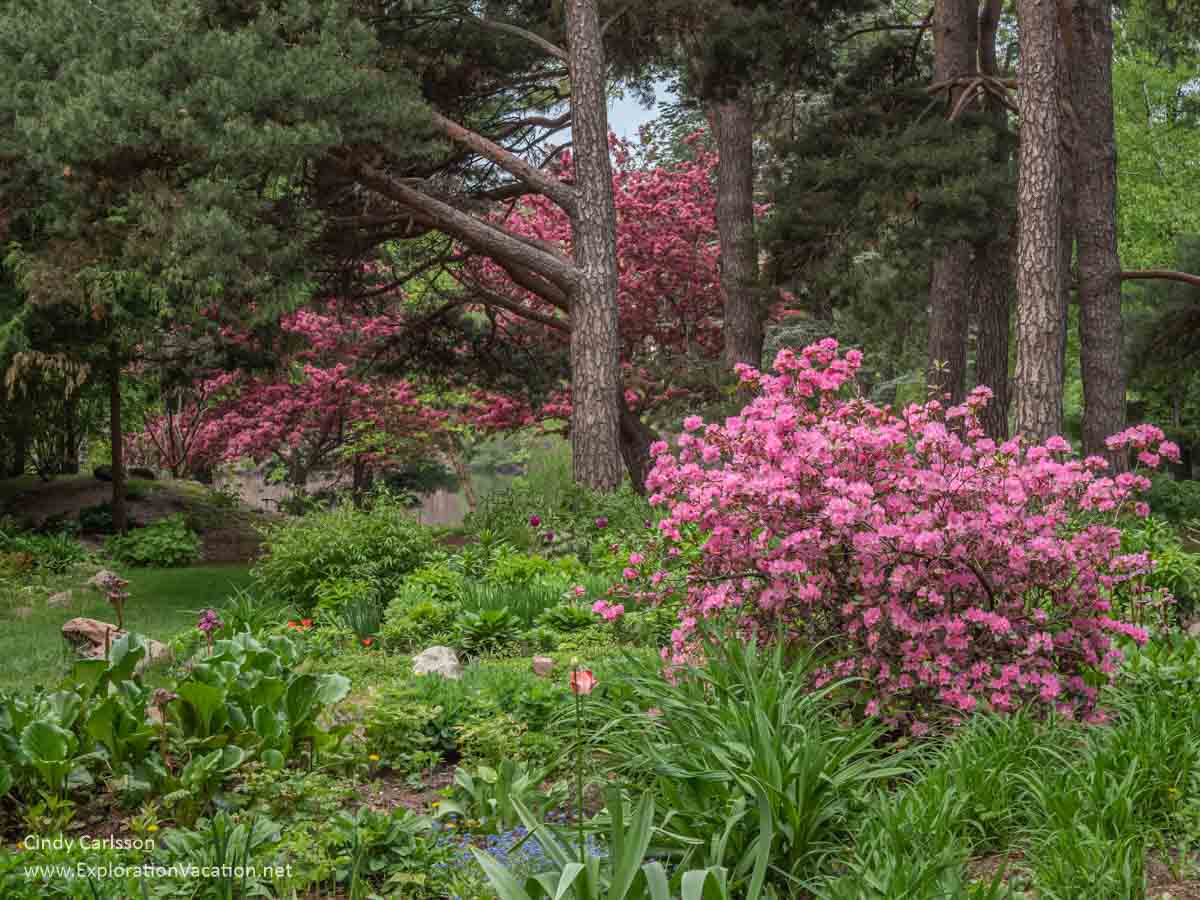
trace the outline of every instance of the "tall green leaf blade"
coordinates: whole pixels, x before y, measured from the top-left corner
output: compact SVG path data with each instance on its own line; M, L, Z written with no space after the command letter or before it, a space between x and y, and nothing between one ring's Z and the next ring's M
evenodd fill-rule
M499 896L500 900L532 900L529 895L520 885L509 871L488 854L472 846L472 852L492 886Z

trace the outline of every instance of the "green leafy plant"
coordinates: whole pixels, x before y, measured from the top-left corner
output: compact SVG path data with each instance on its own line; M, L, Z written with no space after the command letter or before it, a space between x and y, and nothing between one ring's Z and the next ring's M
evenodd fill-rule
M205 883L205 897L215 900L230 900L253 896L267 896L268 879L251 878L255 862L262 859L268 850L280 841L280 832L276 824L262 817L252 817L244 822L237 822L227 812L221 811L209 820L202 820L195 830L185 828L173 829L162 836L163 859L166 864L183 864L206 869L214 874Z
M80 530L84 532L110 534L114 531L111 503L107 502L98 504L81 508L78 514L78 522Z
M324 710L344 698L350 689L350 681L340 674L310 674L295 671L300 654L296 644L284 636L274 636L261 643L245 631L230 639L214 641L212 654L193 664L187 676L174 687L177 698L170 706L172 730L184 744L198 748L236 745L256 754L266 766L279 769L304 746L312 753L335 749L350 729L346 725L326 730L317 721Z
M287 608L285 604L269 599L251 590L239 587L235 589L220 606L221 617L225 625L225 634L234 634L243 630L257 633L274 625L286 618Z
M463 612L456 623L454 637L455 644L469 654L475 655L489 653L496 653L513 647L519 639L521 631L520 621L515 614L506 609L490 609L479 613L468 611Z
M67 571L73 566L87 559L88 555L86 549L73 537L67 534L56 534L44 535L25 533L8 533L0 532L0 552L11 557L28 557L32 565L45 570L59 573Z
M345 885L349 900L364 900L382 889L398 890L400 896L416 898L430 896L425 890L438 866L445 867L454 859L450 846L439 845L432 840L432 821L401 808L384 813L363 806L354 814L339 812L330 823L333 841L331 848L336 864L335 876L338 883Z
M391 649L406 651L417 649L449 639L458 610L456 605L427 597L418 589L407 586L388 604L380 634L385 645Z
M863 792L907 773L903 759L880 748L882 727L868 723L848 728L839 721L831 696L839 684L813 690L811 678L819 663L815 653L785 650L782 642L763 648L752 640L707 640L703 665L680 671L674 683L662 678L657 668L640 662L622 676L632 690L634 702L602 698L593 704L597 724L592 738L612 755L617 770L635 783L651 777L658 795L671 811L676 850L704 848L706 865L728 867L732 885L754 892L768 875L784 891L814 875L843 840Z
M363 601L370 601L378 604L377 586L369 580L361 578L345 577L337 577L320 582L316 588L317 609L335 612L336 613L349 605L357 604Z
M384 609L373 594L349 601L341 608L338 616L343 626L350 631L361 641L373 638L380 633L384 617Z
M580 861L579 854L519 802L513 805L533 838L537 840L552 867L549 871L531 876L522 883L492 856L476 848L471 849L500 900L602 900L669 900L680 895L687 900L732 900L733 896L724 869L718 868L689 870L676 873L677 888L674 892L666 870L659 861L646 861L654 832L655 807L651 794L643 794L627 822L625 804L618 789L610 787L606 793L607 800L609 857L605 860L596 855L587 855Z
M1126 525L1122 532L1122 550L1129 553L1146 552L1154 562L1154 568L1144 579L1147 587L1154 592L1167 591L1175 600L1175 609L1170 616L1167 610L1160 611L1150 621L1166 622L1177 618L1179 614L1189 615L1195 612L1200 602L1200 554L1186 550L1176 530L1165 521L1152 517ZM1146 610L1130 610L1135 621L1146 621Z
M395 590L403 578L435 554L435 545L430 531L419 524L398 504L385 497L376 500L367 510L345 505L326 511L320 511L271 526L264 533L263 555L253 571L255 582L262 593L303 611L311 610L318 601L320 584L336 579L348 578L368 582L387 594Z
M546 610L537 617L536 624L540 627L550 628L563 633L567 633L588 628L598 623L598 617L589 608L566 601L558 604Z
M1185 479L1176 479L1164 473L1152 476L1152 486L1146 497L1153 514L1176 524L1197 520L1200 520L1200 481Z
M481 830L492 833L509 830L522 823L517 811L518 804L529 810L539 819L543 819L547 810L559 804L566 796L565 791L557 784L547 791L541 789L546 774L506 758L496 767L481 765L473 772L461 766L456 769L452 797L441 804L439 815L455 815L481 823Z
M177 514L122 535L114 535L105 542L105 549L114 559L132 566L176 567L188 565L200 557L200 540L197 534L188 527L182 514Z
M402 590L417 596L442 602L454 603L460 600L468 576L464 572L451 566L448 560L440 560L427 564L415 570L404 579Z
M506 611L514 615L525 628L531 626L542 613L558 604L567 583L561 580L549 582L538 580L527 583L508 586L500 586L489 583L468 583L462 593L461 605L464 610L474 613Z

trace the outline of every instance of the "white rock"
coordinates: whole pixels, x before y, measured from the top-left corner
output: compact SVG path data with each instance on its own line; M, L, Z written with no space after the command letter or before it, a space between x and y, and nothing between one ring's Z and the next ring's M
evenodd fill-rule
M46 603L47 607L56 608L64 608L70 605L72 597L72 592L68 590L54 594L48 598Z
M434 674L451 679L459 679L462 674L462 666L454 650L448 646L431 646L413 658L413 669L414 675L421 676L428 674Z

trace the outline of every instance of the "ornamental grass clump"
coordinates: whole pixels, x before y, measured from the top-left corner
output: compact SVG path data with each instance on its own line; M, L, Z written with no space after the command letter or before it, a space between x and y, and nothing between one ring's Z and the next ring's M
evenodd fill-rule
M1030 703L1072 718L1096 720L1098 691L1122 658L1113 638L1147 639L1145 630L1122 620L1122 612L1145 597L1143 577L1153 565L1145 553L1122 554L1116 519L1126 512L1149 513L1135 497L1150 481L1136 470L1179 455L1155 426L1138 425L1108 439L1113 454L1136 453L1135 471L1109 475L1105 458L1077 459L1061 436L1035 446L1018 439L997 443L983 432L978 416L992 393L978 386L962 404L946 407L936 399L898 411L866 401L854 384L862 355L829 341L777 355L773 376L739 365L740 380L759 394L737 415L708 426L696 415L685 420L677 451L658 441L647 486L666 514L659 524L658 565L642 565L627 575L626 600L683 599L684 606L668 657L680 664L696 651L695 630L701 620L733 610L737 629L783 627L789 639L827 641L845 655L816 676L818 684L853 675L861 711L919 734L937 717L955 719L978 710L1012 711Z

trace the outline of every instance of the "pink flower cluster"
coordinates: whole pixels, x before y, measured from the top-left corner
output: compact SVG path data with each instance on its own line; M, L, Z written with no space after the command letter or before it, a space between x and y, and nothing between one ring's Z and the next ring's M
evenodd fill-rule
M1097 690L1087 674L1109 675L1120 659L1114 636L1145 640L1146 632L1112 616L1138 590L1151 563L1144 555L1120 555L1120 532L1110 523L1150 482L1135 471L1109 477L1103 458L1077 459L1061 437L1033 447L1017 439L998 444L984 435L977 417L992 392L977 387L962 405L945 408L935 401L897 411L869 403L853 390L862 355L825 340L801 352L781 351L770 375L740 366L741 379L760 393L747 407L718 426L688 417L676 451L659 441L648 482L653 502L668 510L659 527L664 568L687 556L680 548L700 546L700 564L640 580L629 596L659 601L678 591L686 597L672 657L678 664L695 651L696 628L702 620L732 611L739 628L784 626L795 638L821 642L840 659L820 679L855 678L866 712L918 731L928 727L921 718L987 709L1007 711L1032 701L1076 718L1096 717ZM1109 439L1110 448L1129 448L1147 467L1179 453L1155 427L1141 424Z

